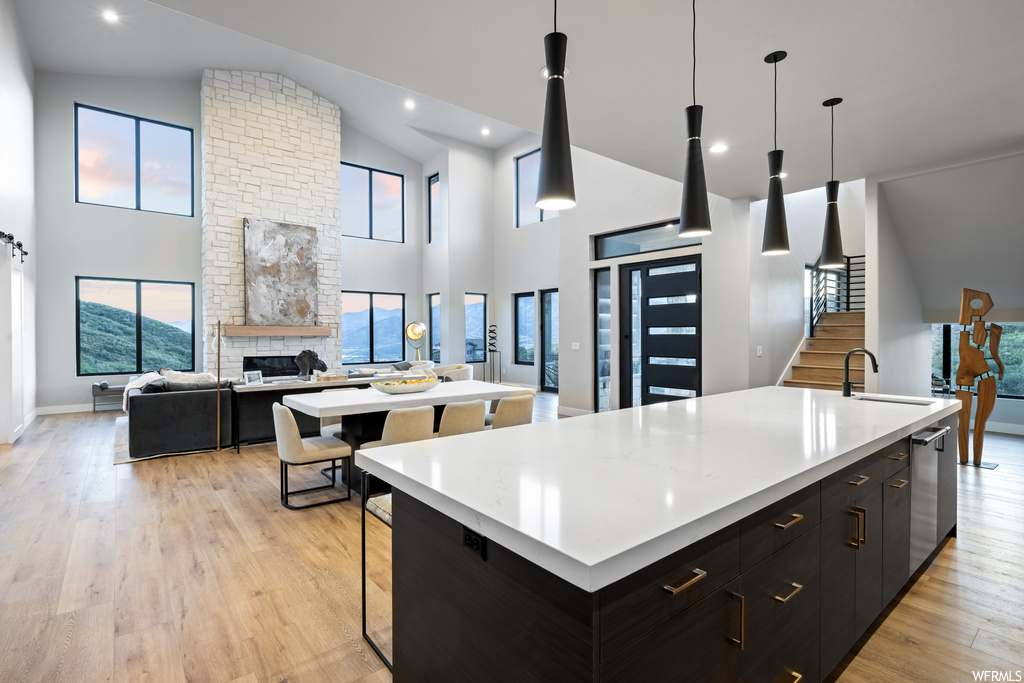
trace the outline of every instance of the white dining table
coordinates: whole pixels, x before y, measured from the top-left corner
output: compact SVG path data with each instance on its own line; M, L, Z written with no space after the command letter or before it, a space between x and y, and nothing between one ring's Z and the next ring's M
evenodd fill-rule
M423 392L404 394L386 394L372 387L356 391L336 391L285 395L282 400L285 406L316 418L334 417L383 412L401 408L443 405L449 403L479 399L490 400L508 397L537 394L535 389L517 386L491 383L475 380L441 382L433 388Z

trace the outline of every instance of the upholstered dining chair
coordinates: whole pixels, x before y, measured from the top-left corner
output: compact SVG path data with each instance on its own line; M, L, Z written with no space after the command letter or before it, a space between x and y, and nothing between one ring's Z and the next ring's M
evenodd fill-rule
M463 402L454 402L446 405L442 414L438 432L435 436L444 437L481 431L485 429L485 403L482 399Z
M395 409L390 411L385 419L381 440L363 443L360 450L430 439L433 435L434 408L430 405L413 408ZM364 494L362 498L361 530L362 608L362 635L385 665L392 671L392 665L368 634L366 627L366 517L367 511L390 528L392 524L392 493L387 493L369 497L371 475L364 471L362 475L361 489Z
M333 437L321 437L302 438L292 412L286 407L278 403L273 403L274 423L280 466L281 504L288 509L299 510L351 500L351 461L352 451L350 446ZM330 462L330 484L293 491L288 490L288 468L292 466L323 463ZM340 498L336 498L300 506L292 505L289 501L291 496L335 488L336 484L336 464L337 460L343 460L346 468L346 480L348 484L348 496Z
M493 429L497 429L531 423L532 421L534 396L530 395L501 398L498 404L491 427Z

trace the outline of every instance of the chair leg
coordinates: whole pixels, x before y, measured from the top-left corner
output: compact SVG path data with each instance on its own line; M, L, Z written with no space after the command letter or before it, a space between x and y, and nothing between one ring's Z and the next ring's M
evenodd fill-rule
M361 592L362 604L362 636L389 670L393 672L393 665L385 656L368 634L366 627L366 542L366 506L368 499L366 492L368 488L368 482L371 476L368 472L363 471L361 480L363 494L361 498L361 572L362 588Z
M351 489L346 497L335 498L306 505L299 506L290 504L289 500L291 496L305 494L335 488L336 482L333 475L335 459L330 461L332 464L332 483L325 485L292 491L288 490L288 468L289 464L282 460L281 463L281 502L284 507L293 510L303 510L324 505L343 502L347 501L351 499Z

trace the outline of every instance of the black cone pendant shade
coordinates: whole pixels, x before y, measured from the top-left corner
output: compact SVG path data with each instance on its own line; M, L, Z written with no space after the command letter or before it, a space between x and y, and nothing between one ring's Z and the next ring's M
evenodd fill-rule
M846 265L842 242L838 205L839 182L834 179L834 107L842 102L842 98L833 98L823 102L823 106L829 107L832 111L832 175L833 179L826 183L826 210L824 232L819 267L823 269L845 269Z
M762 255L776 255L789 253L788 229L783 194L783 189L781 176L783 164L783 150L774 150L768 153L768 163L770 176L766 215L762 249Z
M827 200L824 233L819 267L825 269L842 269L846 268L841 234L838 207L837 203L839 190L839 181L832 180L826 183L826 194Z
M680 237L696 237L708 235L712 233L701 144L701 135L703 107L696 104L695 86L696 72L696 0L693 0L693 76L694 104L685 109L688 134L686 163L684 173L679 232Z
M781 176L783 165L783 151L778 149L777 142L777 63L786 58L787 52L778 51L765 56L765 62L775 65L775 123L774 127L776 138L775 149L768 153L769 179L769 188L762 248L762 255L777 255L790 253L783 189Z
M536 206L543 210L562 210L572 208L576 205L564 83L567 35L556 31L546 35L544 39L547 69L547 87L542 139L537 201Z
M692 105L685 108L688 132L687 155L684 179L681 209L680 237L694 237L707 235L712 232L700 138L703 106Z

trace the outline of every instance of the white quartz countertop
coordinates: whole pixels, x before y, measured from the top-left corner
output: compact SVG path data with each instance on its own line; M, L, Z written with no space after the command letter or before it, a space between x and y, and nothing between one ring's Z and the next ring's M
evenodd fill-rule
M438 381L432 388L421 392L401 394L386 394L371 387L362 391L307 393L282 396L282 403L286 406L317 418L345 416L371 412L382 412L402 408L407 408L481 399L490 400L523 395L535 395L535 390L530 388L471 380L448 382Z
M581 588L594 592L860 459L959 410L960 402L946 399L907 399L928 403L920 405L853 400L831 391L776 387L766 387L743 391L356 452L356 465Z

